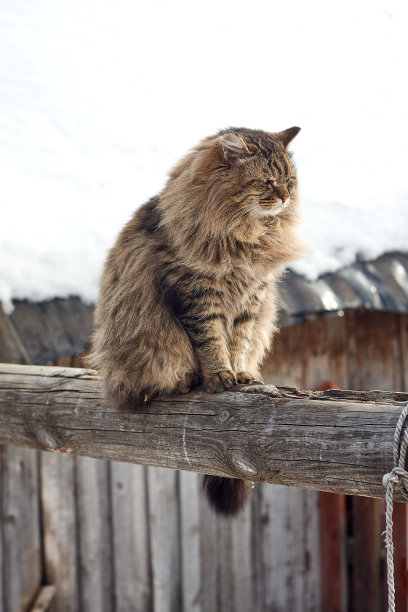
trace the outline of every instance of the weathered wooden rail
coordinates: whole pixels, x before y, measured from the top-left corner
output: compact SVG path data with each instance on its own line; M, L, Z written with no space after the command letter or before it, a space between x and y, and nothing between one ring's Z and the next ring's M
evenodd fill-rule
M141 410L130 412L118 412L102 401L100 394L100 378L95 371L81 369L0 364L0 443L70 454L228 476L331 492L384 498L383 475L393 467L392 448L395 427L402 408L408 400L408 394L376 391L364 392L337 390L315 392L284 388L276 389L270 386L240 386L230 392L214 395L197 390L188 395L160 398ZM408 502L408 496L401 490L396 490L395 499Z

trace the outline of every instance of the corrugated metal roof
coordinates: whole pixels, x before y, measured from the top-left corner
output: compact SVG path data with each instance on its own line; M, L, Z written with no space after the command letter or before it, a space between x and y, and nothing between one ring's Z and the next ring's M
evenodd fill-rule
M313 281L308 280L301 276L291 272L284 278L281 284L280 315L281 325L285 326L300 322L312 316L329 312L339 312L349 309L369 309L404 313L408 313L408 255L398 252L381 255L378 259L368 262L359 261L334 273L327 273Z
M348 309L368 309L404 313L408 313L408 255L397 252L384 255L373 261L367 262L359 261L334 273L326 273L313 282L291 271L281 282L279 303L280 309L279 326L289 326L325 313L340 313ZM79 298L72 297L68 299L56 299L38 303L31 303L27 301L14 301L15 308L12 314L8 317L0 313L0 361L7 361L16 357L6 357L12 354L10 347L20 350L21 358L36 364L43 364L62 357L81 353L87 347L92 329L93 306L84 304Z

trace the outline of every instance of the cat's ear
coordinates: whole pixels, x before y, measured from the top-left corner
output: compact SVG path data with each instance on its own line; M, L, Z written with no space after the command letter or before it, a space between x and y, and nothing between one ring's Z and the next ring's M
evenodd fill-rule
M274 133L275 138L279 139L285 147L287 147L293 139L294 139L301 129L300 127L292 127L277 133Z
M232 162L250 153L250 152L244 140L238 135L232 132L224 134L221 138L221 145L223 154L226 161Z

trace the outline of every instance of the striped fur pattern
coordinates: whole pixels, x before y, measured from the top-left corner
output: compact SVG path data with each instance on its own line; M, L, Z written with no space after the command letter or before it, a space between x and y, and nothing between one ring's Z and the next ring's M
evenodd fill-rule
M106 398L119 408L134 406L159 394L184 393L199 383L210 393L222 392L237 383L249 383L260 377L260 364L276 330L276 300L277 282L286 264L300 256L302 247L294 232L298 217L298 187L294 163L286 147L299 131L297 127L276 133L232 127L204 140L175 166L163 191L141 207L121 232L107 259L101 282L100 293L96 309L91 364L103 373Z

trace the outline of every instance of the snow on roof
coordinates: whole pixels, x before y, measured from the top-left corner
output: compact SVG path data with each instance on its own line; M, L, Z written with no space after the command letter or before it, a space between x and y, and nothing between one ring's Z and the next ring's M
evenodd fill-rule
M199 3L184 1L137 3L127 0L74 0L63 5L47 0L3 1L0 8L0 169L3 213L0 229L0 300L10 308L12 298L37 300L76 295L93 302L104 257L115 237L135 208L162 188L171 165L201 138L231 124L277 131L296 124L303 128L292 147L302 183L304 215L303 233L311 248L309 256L294 268L309 279L347 265L358 257L369 259L388 251L407 251L408 219L408 180L406 165L408 88L405 75L407 5L399 0L347 0L339 5L318 0L309 3L293 0L278 5L262 0L250 6L242 0Z

